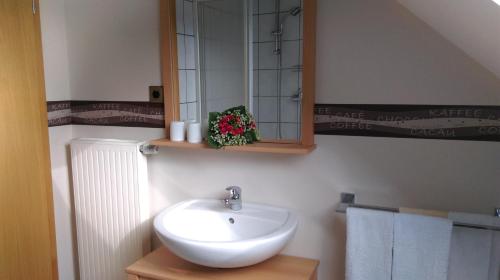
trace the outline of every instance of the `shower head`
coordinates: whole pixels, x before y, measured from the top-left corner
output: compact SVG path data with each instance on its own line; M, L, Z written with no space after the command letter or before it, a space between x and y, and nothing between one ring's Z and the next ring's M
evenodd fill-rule
M302 10L303 9L299 6L295 7L289 10L289 14L293 16L295 16L299 14Z
M285 15L281 17L281 19L279 23L280 25L290 16L296 16L302 12L302 8L299 6L295 7L294 7L289 10L288 11Z
M290 16L294 16L294 17L298 15L302 12L302 8L299 6L297 6L290 9L289 9L287 13L281 16L278 12L277 15L277 29L273 31L272 30L272 34L275 38L275 48L273 52L276 56L281 54L281 37L283 34L283 24L288 17ZM278 3L280 2L275 2Z

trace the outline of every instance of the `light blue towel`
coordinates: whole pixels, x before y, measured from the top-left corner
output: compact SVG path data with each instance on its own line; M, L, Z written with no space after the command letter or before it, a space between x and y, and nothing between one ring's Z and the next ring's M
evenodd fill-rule
M346 280L391 280L391 275L394 216L394 213L362 209L347 208L347 234L346 267Z
M486 279L491 280L500 280L500 232L496 231L486 231L477 229L475 230L461 230L461 246L467 246L467 248L459 249L459 252L455 247L457 242L455 234L456 230L454 230L453 243L450 261L450 276L449 280L473 279L478 280ZM465 213L457 212L450 212L448 217L455 222L466 224L490 226L500 227L500 219L491 215ZM483 232L483 237L479 239L478 234L470 235L471 232ZM487 277L485 274L486 264L488 267ZM469 232L468 237L462 232ZM461 264L457 264L460 260Z
M492 215L476 214L471 213L455 212L449 212L448 217L450 219L455 222L461 223L464 224L479 225L488 226L493 226L500 227L500 218L496 217Z
M452 238L450 253L449 275L448 280L489 280L488 277L490 262L492 239L493 235L491 230L486 230L458 227L453 227Z
M500 280L500 232L497 231L493 233L493 235L492 248L490 262L489 275L489 279L487 280Z
M452 226L452 221L447 219L408 214L396 214L394 228L394 251L392 273L392 280L447 280L449 254Z

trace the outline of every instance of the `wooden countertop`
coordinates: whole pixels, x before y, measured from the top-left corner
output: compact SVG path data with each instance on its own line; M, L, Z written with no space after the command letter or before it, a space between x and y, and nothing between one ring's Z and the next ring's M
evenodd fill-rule
M282 255L278 255L264 262L249 267L229 269L219 269L200 266L186 261L178 257L172 253L165 247L161 247L126 268L126 271L129 275L129 279L176 280L204 280L208 279L219 280L312 280L317 279L317 269L319 261L305 258Z

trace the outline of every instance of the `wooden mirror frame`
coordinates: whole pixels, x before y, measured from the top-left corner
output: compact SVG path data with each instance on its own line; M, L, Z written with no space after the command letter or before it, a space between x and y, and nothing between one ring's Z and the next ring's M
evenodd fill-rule
M302 88L303 94L301 110L301 138L299 142L290 143L289 141L285 143L279 140L262 142L246 145L254 147L244 148L242 146L225 148L224 150L234 150L264 152L271 152L301 154L307 154L315 148L314 137L314 116L315 94L315 59L316 37L316 0L303 0L303 63ZM153 144L163 146L200 148L207 146L203 144L174 143L169 141L170 122L180 118L178 65L176 23L176 0L160 0L161 61L162 71L162 81L164 89L165 125L167 139L152 141Z

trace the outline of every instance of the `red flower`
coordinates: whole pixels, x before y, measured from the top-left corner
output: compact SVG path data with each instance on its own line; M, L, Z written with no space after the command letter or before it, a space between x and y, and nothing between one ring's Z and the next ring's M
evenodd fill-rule
M227 115L223 117L222 120L223 122L227 123L231 122L234 118L234 116L232 115Z
M223 134L224 135L233 130L233 128L228 122L227 118L225 116L224 118L220 120L218 125L221 132L221 134Z
M234 128L231 132L232 135L234 136L238 135L242 135L244 132L244 131L243 127L237 127L239 128Z

